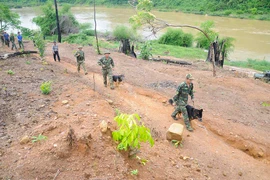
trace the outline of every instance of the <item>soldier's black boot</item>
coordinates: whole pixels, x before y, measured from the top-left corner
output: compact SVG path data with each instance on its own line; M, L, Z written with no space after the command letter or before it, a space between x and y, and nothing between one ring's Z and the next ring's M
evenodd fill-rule
M176 116L172 115L171 116L174 120L178 120Z

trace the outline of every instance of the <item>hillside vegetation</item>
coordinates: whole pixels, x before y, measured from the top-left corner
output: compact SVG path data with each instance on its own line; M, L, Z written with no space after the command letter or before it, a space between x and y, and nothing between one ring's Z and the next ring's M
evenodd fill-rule
M264 20L270 20L270 0L191 0L158 0L152 0L156 9L163 11L173 11L171 10L200 14L206 14L218 16L229 16L241 18L252 18ZM39 5L49 0L42 0L38 1L34 0L3 0L2 2L6 3L14 7L19 7L27 5ZM96 0L97 5L110 5L115 6L124 5L128 5L128 0ZM82 4L92 4L94 0L58 0L59 3Z

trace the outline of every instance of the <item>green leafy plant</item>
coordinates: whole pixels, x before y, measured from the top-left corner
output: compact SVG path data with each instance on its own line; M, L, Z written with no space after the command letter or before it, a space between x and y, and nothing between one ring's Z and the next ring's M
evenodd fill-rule
M32 63L30 61L26 61L26 64L29 65Z
M151 135L150 129L144 126L144 125L141 121L140 116L137 114L131 114L133 115L126 114L122 114L122 113L118 115L113 119L117 122L118 128L118 130L112 132L112 136L114 140L119 142L117 149L122 150L126 150L124 151L130 150L135 148L139 149L141 145L141 142L149 142L149 143L151 147L154 145L154 141Z
M187 47L191 47L193 43L193 39L194 39L192 34L188 33L184 33L183 30L179 29L175 29L169 28L166 33L165 33L160 37L158 41L160 44L164 44L171 45Z
M52 82L50 81L46 81L48 82L43 82L40 87L40 88L42 92L42 94L48 95L51 91L52 90L51 86Z
M139 57L145 60L149 60L152 56L151 49L152 51L152 46L151 42L147 41L141 46L141 50L140 55Z
M10 75L14 75L15 74L12 70L8 70L7 73Z
M136 175L137 176L139 172L138 171L136 168L135 170L133 170L131 171L131 175Z
M214 41L218 35L218 33L213 30L213 29L215 25L214 21L205 21L207 22L203 22L200 27L201 27L202 30L207 33L210 39L210 42L201 31L199 34L198 32L196 40L197 42L197 47L200 48L208 49L210 45L211 42L215 42Z
M270 103L264 102L262 104L263 107L270 107Z
M32 139L32 143L38 142L44 140L48 139L46 138L48 137L41 134L37 135L39 136L33 136Z
M138 156L136 156L136 159L138 159L142 165L147 165L145 164L149 161L147 159L141 158Z
M183 146L182 141L174 140L170 141L173 143L176 148L180 146L182 149Z

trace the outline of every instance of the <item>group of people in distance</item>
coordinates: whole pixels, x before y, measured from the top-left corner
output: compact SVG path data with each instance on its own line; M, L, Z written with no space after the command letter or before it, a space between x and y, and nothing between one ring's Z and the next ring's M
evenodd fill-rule
M18 49L15 42L17 38L17 40L18 44L20 49L24 49L23 40L23 38L20 32L18 32L17 36L16 34L16 38L15 38L15 34L13 32L9 35L7 32L1 31L0 35L2 46L3 48L6 44L6 46L10 47L10 41L11 43L11 50L15 49L17 51Z

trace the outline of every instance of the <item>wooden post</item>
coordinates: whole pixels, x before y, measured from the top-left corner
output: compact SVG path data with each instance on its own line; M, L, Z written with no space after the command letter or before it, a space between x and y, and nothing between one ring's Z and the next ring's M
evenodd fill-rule
M217 76L216 75L215 61L215 56L214 47L214 43L212 43L211 46L212 57L213 71L213 77Z
M96 39L97 53L100 54L101 54L99 47L99 45L97 33L97 29L96 14L96 9L95 0L94 1L94 15L95 29L95 35Z
M58 42L61 43L61 32L59 22L58 10L57 6L57 2L58 1L54 0L55 5L56 17L57 26L58 34Z

